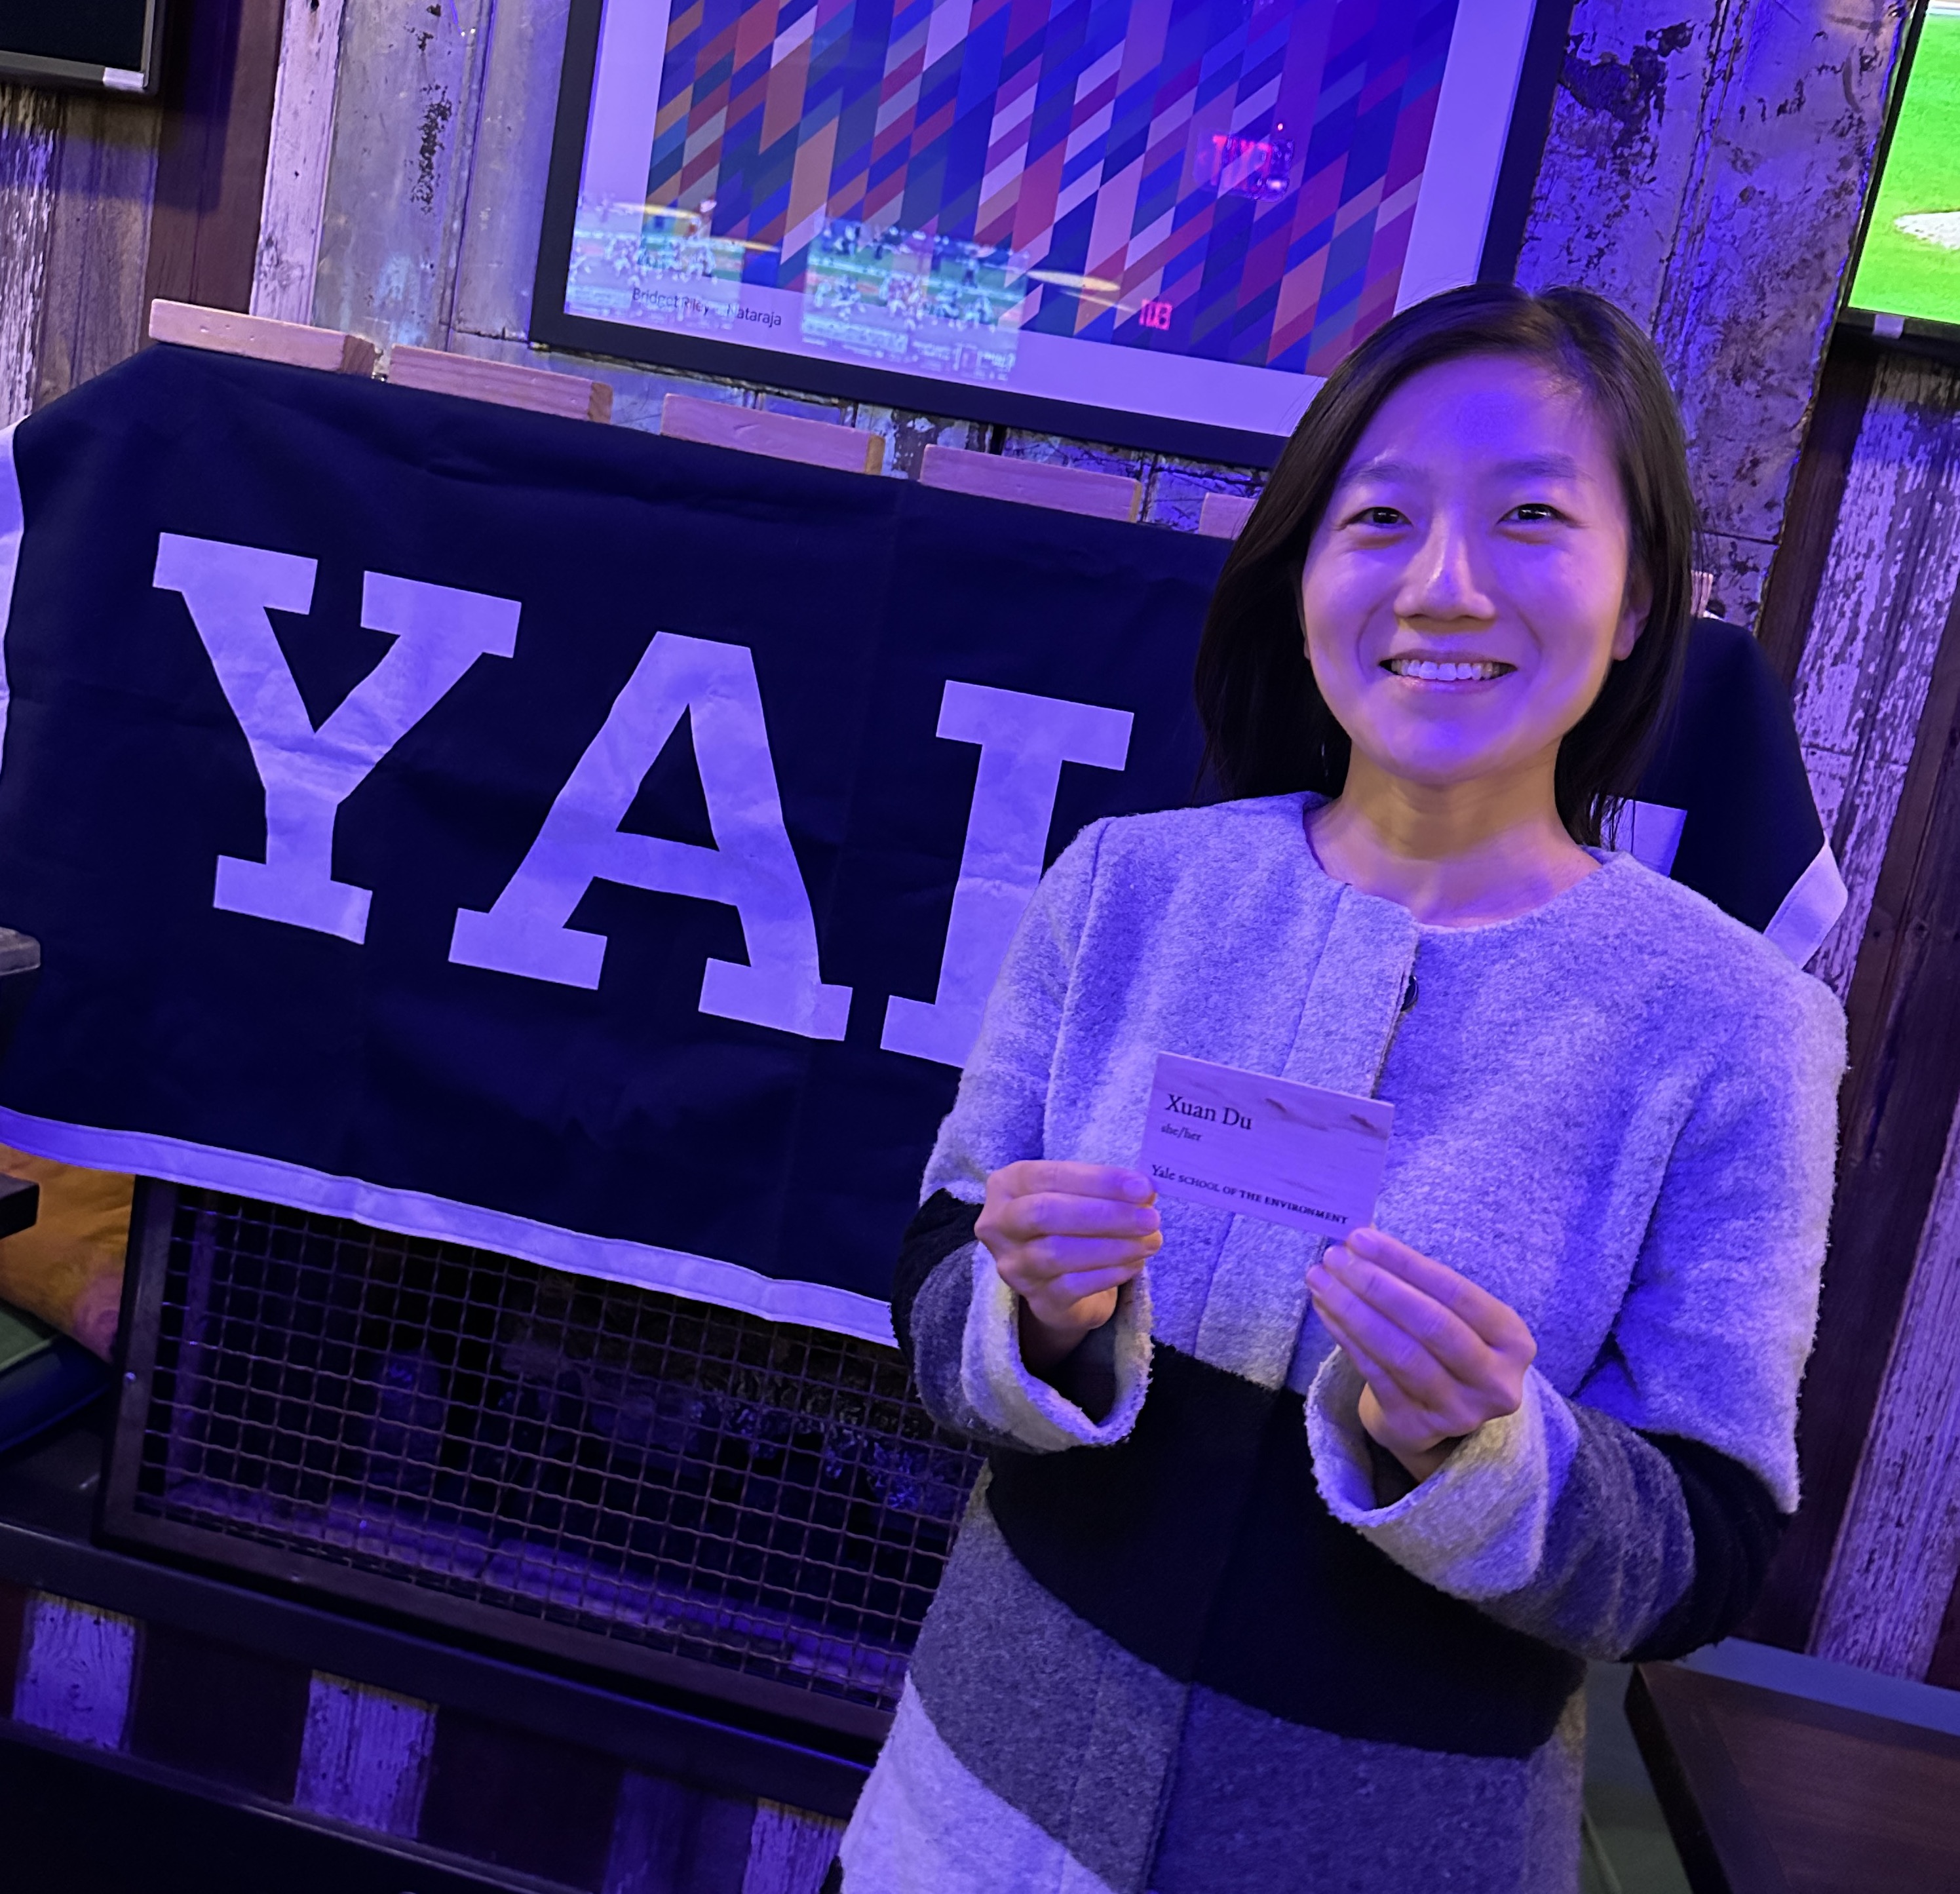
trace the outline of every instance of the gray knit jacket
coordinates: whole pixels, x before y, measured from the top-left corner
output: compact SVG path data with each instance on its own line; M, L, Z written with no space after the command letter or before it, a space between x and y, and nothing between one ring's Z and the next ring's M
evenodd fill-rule
M1844 1023L1834 998L1748 929L1622 854L1533 912L1487 927L1440 929L1325 877L1305 845L1300 795L1099 823L1058 860L1026 914L931 1160L902 1265L894 1311L928 1407L991 1455L918 1648L900 1710L843 1845L847 1894L1306 1894L1411 1889L1570 1893L1577 1884L1583 1659L1673 1654L1726 1632L1745 1611L1797 1488L1793 1430L1828 1224ZM1134 1166L1155 1055L1164 1049L1392 1101L1396 1109L1378 1224L1511 1304L1539 1345L1519 1412L1484 1425L1419 1485L1388 1478L1357 1421L1359 1380L1309 1310L1305 1278L1319 1240L1273 1224L1165 1200L1163 1249L1052 1385L1020 1360L1014 1301L972 1232L989 1172L1036 1155Z

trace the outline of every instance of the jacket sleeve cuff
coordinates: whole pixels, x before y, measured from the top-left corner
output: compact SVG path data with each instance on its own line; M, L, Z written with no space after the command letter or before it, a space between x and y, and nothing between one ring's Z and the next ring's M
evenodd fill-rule
M1409 1571L1447 1593L1473 1602L1500 1597L1531 1582L1543 1563L1548 1520L1577 1444L1577 1424L1563 1399L1535 1369L1526 1373L1522 1404L1515 1413L1484 1424L1463 1440L1440 1469L1390 1506L1377 1507L1368 1439L1357 1416L1363 1378L1338 1348L1321 1367L1306 1399L1306 1418L1316 1482L1329 1510Z
M1117 1310L1110 1323L1115 1384L1114 1399L1103 1418L1096 1421L1058 1389L1029 1372L1020 1348L1018 1297L1000 1277L990 1253L978 1243L972 1246L973 1288L962 1348L961 1383L966 1402L988 1426L1035 1452L1058 1451L1079 1446L1113 1444L1130 1434L1141 1409L1147 1382L1151 1352L1149 1297L1144 1276L1135 1278L1119 1291Z

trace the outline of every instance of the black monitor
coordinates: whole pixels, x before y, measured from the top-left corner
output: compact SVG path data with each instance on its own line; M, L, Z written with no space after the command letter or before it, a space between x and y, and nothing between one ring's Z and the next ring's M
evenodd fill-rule
M34 84L71 85L148 94L155 90L164 0L0 0L0 75Z
M1906 336L1951 347L1960 344L1960 0L1922 0L1908 33L1882 157L1847 301L1847 314L1857 326L1869 326L1885 336Z

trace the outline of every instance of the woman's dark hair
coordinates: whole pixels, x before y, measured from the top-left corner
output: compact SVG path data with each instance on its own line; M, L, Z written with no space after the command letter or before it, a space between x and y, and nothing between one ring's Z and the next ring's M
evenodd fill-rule
M1651 583L1652 606L1633 654L1612 666L1596 701L1561 743L1555 772L1558 814L1577 842L1596 846L1615 804L1631 795L1677 697L1688 637L1695 517L1680 416L1653 345L1629 317L1600 296L1573 288L1532 294L1507 285L1478 285L1441 294L1405 310L1365 339L1335 371L1296 429L1225 564L1208 613L1195 681L1208 777L1229 797L1262 796L1305 789L1337 796L1348 775L1351 743L1322 699L1304 652L1300 594L1306 554L1338 480L1370 421L1393 390L1423 368L1467 356L1498 354L1540 362L1572 379L1590 400L1615 450L1631 530L1629 565Z

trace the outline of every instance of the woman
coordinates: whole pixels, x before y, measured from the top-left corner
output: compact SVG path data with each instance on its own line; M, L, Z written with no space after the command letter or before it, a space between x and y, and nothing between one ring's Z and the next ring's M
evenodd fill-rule
M1672 702L1687 625L1692 510L1678 415L1647 340L1592 295L1477 288L1413 307L1363 343L1314 401L1227 564L1207 624L1197 683L1213 772L1238 801L1092 825L1057 861L1027 912L933 1156L894 1309L928 1405L991 1453L841 1857L847 1894L1573 1889L1577 1877L1583 1660L1677 1654L1727 1632L1747 1608L1797 1490L1793 1428L1826 1233L1844 1020L1831 995L1709 903L1599 844ZM1374 1224L1338 1243L1153 1195L1135 1165L1155 1055L1166 1050L1392 1102L1394 1130Z

